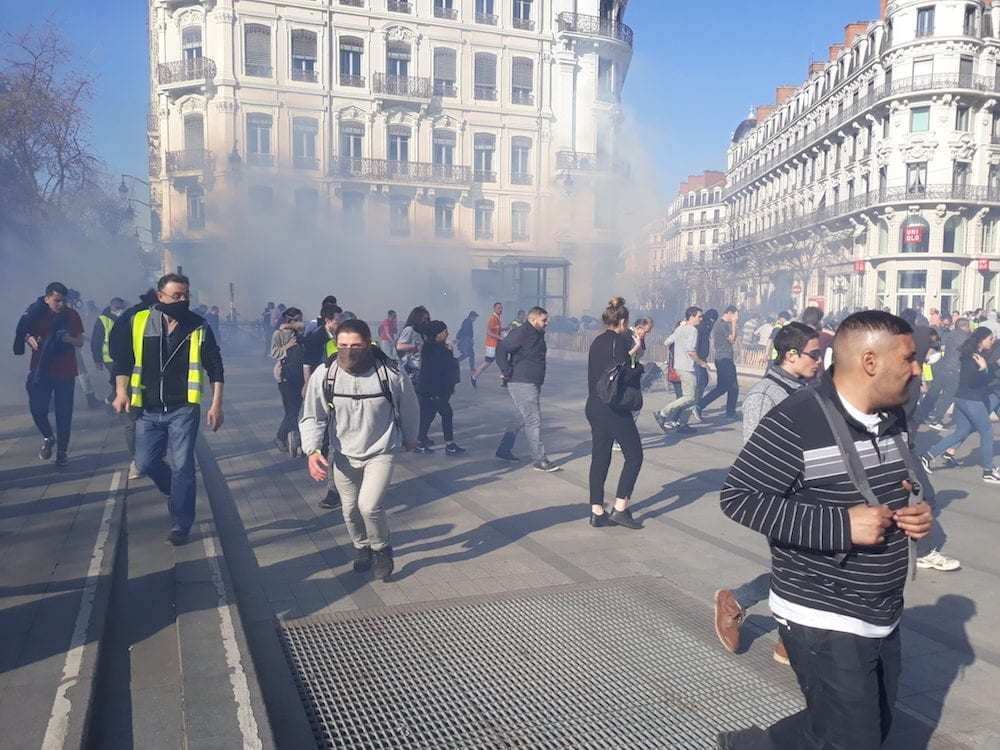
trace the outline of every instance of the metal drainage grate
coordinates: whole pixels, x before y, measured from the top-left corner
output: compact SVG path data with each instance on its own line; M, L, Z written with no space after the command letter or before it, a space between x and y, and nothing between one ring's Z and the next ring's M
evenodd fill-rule
M334 748L529 748L533 750L577 748L714 748L717 731L755 725L764 726L802 708L792 673L773 666L767 646L738 657L725 653L715 640L707 607L661 579L631 578L545 590L364 611L305 621L282 629L286 650L319 745Z

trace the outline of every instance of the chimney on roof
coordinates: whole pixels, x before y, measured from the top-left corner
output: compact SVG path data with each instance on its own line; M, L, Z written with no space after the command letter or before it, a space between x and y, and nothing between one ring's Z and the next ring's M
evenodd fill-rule
M775 106L771 105L759 105L757 109L757 113L756 118L758 123L762 122L775 111Z
M848 47L852 46L856 38L860 36L864 36L867 32L868 23L864 22L855 22L845 26L845 40L844 45Z
M795 93L797 87L791 86L783 86L776 89L776 105L781 106L789 97Z
M829 60L834 63L837 60L840 53L844 48L844 45L834 44L829 47Z
M813 78L816 74L822 74L825 68L826 63L822 62L812 62L809 67L809 79Z

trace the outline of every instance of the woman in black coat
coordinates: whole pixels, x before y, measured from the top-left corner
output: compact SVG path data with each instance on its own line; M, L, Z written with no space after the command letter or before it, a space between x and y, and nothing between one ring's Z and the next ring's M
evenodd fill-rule
M450 405L450 398L460 377L458 362L455 358L451 345L447 343L448 331L446 324L441 321L431 321L422 328L424 343L421 348L421 374L416 388L420 403L420 427L418 437L419 444L414 452L420 454L432 453L433 442L428 437L427 433L435 417L440 414L447 455L458 455L466 451L454 442L453 427L453 411Z

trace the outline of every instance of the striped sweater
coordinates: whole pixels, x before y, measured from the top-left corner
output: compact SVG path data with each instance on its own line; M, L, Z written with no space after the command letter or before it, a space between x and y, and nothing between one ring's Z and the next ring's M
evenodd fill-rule
M833 434L809 387L790 395L765 416L735 461L721 493L721 505L726 516L769 537L772 554L772 590L786 601L814 609L849 616L877 626L889 626L898 620L903 606L903 589L908 569L908 538L894 525L887 530L884 544L857 548L851 545L848 508L866 502L850 480ZM828 374L817 386L829 393L838 410L846 418L872 488L879 500L894 511L907 507L908 493L900 484L907 476L906 465L892 437L899 432L906 439L905 418L900 408L883 414L877 438L845 413Z

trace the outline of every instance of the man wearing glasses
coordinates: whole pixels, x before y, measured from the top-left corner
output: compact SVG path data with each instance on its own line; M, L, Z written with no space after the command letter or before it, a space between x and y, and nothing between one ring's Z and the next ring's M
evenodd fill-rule
M207 412L207 426L214 432L223 425L223 361L214 335L204 318L190 311L190 290L188 277L178 274L167 274L158 280L155 304L147 308L134 308L120 317L111 332L110 343L116 382L115 410L120 413L137 410L135 461L139 471L149 476L161 492L168 496L171 527L167 542L176 546L186 543L194 520L196 491L194 451L199 427L204 374L211 384L212 402ZM168 446L172 456L172 466L163 462Z

